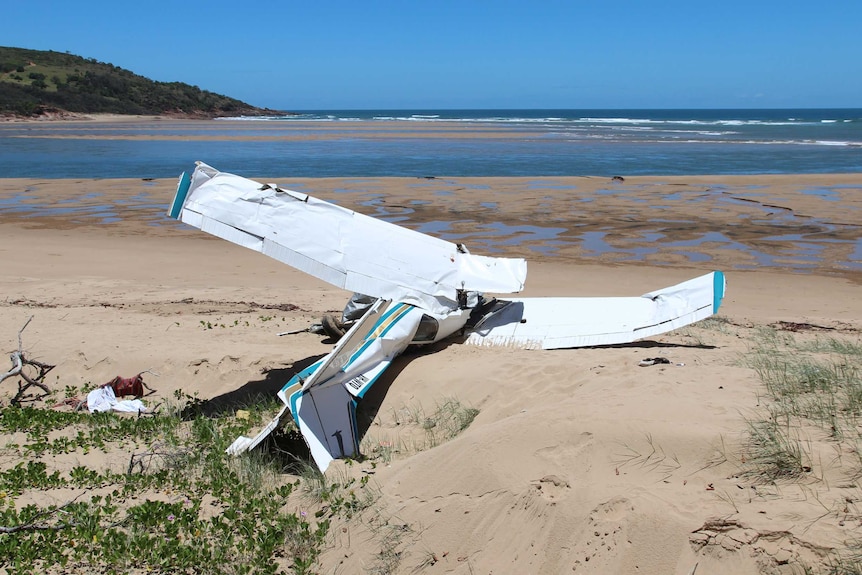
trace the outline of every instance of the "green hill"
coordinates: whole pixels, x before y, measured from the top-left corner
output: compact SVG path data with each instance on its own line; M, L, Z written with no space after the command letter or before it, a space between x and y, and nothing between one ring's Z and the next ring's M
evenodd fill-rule
M36 116L54 112L156 115L170 115L182 117L209 117L269 114L275 111L255 107L241 101L211 92L180 82L157 82L110 64L65 53L6 47L0 47L0 115Z

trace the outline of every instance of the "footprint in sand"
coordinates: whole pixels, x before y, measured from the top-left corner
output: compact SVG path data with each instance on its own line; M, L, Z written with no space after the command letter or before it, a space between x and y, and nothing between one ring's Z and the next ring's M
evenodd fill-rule
M634 511L634 507L630 500L624 497L614 497L608 501L600 504L590 512L590 523L606 521L618 522L627 516L630 512Z
M540 448L535 451L535 455L556 465L565 467L572 461L583 461L586 469L590 467L589 461L591 458L585 453L593 444L593 434L590 432L583 432L578 435L570 437L563 443L555 444Z
M571 488L567 481L555 475L547 475L532 484L533 487L545 501L555 502L566 496L567 493Z
M608 501L600 504L591 511L588 518L588 523L581 541L579 551L583 556L576 560L572 570L576 572L581 565L614 556L614 550L621 542L625 542L625 537L623 531L623 525L627 516L634 511L634 507L629 499L622 497L615 497Z

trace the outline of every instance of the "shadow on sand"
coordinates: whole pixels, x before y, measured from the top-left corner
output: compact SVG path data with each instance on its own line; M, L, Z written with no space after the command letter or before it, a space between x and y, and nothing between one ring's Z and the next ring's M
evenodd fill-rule
M185 419L200 415L208 417L230 416L235 414L238 409L242 409L261 400L270 401L275 398L278 391L296 374L321 359L325 355L321 354L294 362L290 367L266 370L263 379L249 381L237 389L209 399L195 402L184 409L181 416Z
M287 382L296 374L323 358L325 353L300 360L288 367L268 370L262 379L250 381L235 390L210 399L192 403L183 410L182 417L187 420L197 416L218 417L235 415L236 411L263 400L271 401ZM376 418L392 384L413 359L441 351L452 344L461 342L456 339L425 346L410 347L402 354L394 359L389 367L378 379L359 403L357 409L357 431L361 442ZM282 462L282 468L293 473L304 467L313 466L308 448L298 430L292 428L275 432L262 444L262 450ZM717 346L670 343L646 340L628 343L595 347L591 349L633 349L680 348L713 349Z

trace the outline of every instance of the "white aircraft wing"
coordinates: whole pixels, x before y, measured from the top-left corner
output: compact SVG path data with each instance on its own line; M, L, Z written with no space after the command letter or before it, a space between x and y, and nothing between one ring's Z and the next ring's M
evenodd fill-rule
M466 343L477 345L514 347L528 349L552 349L620 344L670 331L710 316L717 312L725 292L725 278L722 272L716 271L671 287L648 293L640 297L616 297L530 298L507 300L479 322L467 338Z
M346 290L413 304L435 313L443 314L457 307L458 290L498 293L514 293L522 290L526 276L526 261L520 258L496 258L470 254L464 247L358 213L306 195L219 171L199 162L192 176L181 176L177 192L168 214L192 226L240 245L253 249Z

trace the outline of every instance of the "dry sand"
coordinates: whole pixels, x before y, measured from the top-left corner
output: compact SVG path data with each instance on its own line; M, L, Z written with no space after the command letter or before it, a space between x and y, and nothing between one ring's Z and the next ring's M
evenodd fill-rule
M526 295L637 295L716 268L727 271L728 291L718 326L688 329L631 345L549 352L481 349L454 344L403 356L379 385L377 418L362 442L368 452L382 445L400 447L389 464L378 464L372 476L381 491L380 510L406 524L400 572L724 574L789 569L794 562L822 563L825 552L854 537L860 520L824 510L859 491L826 461L802 482L763 487L739 475L746 422L763 407L764 388L752 370L739 364L761 328L783 321L830 327L825 333L859 341L862 313L859 227L862 175L751 177L628 178L624 183L592 178L285 180L262 173L264 181L277 181L350 207L465 241L473 252L530 257ZM210 399L236 400L258 392L273 393L297 368L332 348L312 333L277 338L277 332L306 327L326 312L340 310L349 295L267 258L166 220L161 214L172 196L174 181L106 180L0 180L0 349L15 350L19 327L34 316L22 338L30 356L56 365L50 386L97 384L150 369L160 375L145 378L165 398L178 389ZM473 425L452 441L420 452L400 443L398 422L420 407L428 411L449 396L481 410ZM374 543L360 525L333 530L332 546L322 557L324 572L358 573L368 566ZM641 358L666 356L672 364L639 368ZM359 469L336 462L328 474L357 474ZM8 380L0 388L4 404L14 385Z

